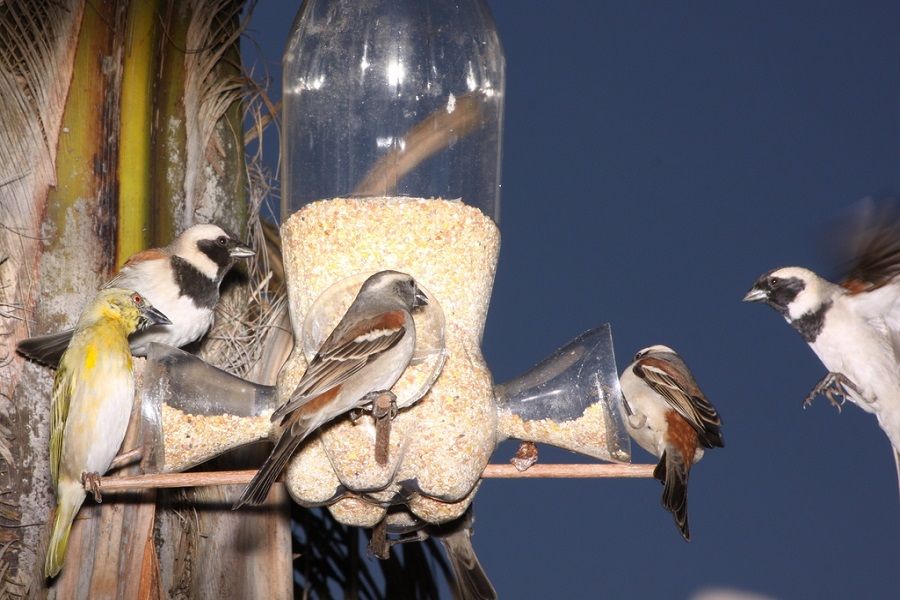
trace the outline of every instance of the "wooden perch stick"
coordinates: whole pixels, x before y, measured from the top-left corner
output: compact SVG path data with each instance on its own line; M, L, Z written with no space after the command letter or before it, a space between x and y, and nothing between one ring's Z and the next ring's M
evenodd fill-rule
M497 478L504 479L527 478L648 478L652 476L655 465L649 464L629 464L607 463L581 464L543 464L539 463L533 465L524 471L520 471L510 464L488 464L482 475L482 478Z
M514 479L519 478L642 478L651 477L655 465L647 464L537 464L522 473L513 466L504 464L489 464L481 477L486 478ZM174 473L116 477L101 477L100 488L102 493L153 488L197 487L248 483L255 474L256 470Z

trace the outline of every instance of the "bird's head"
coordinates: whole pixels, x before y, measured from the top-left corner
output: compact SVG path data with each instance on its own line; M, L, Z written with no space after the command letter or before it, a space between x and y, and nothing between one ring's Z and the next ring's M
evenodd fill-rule
M743 299L746 302L764 302L792 321L805 315L819 310L829 299L828 283L810 270L798 267L786 267L767 272L760 277Z
M657 344L644 348L637 352L634 358L635 361L652 354L666 353L673 354L677 354L673 349L665 345Z
M388 299L397 299L410 311L428 304L428 299L411 276L405 273L395 271L385 270L371 276L363 283L360 293Z
M211 279L219 281L237 259L249 257L255 254L251 248L242 242L233 234L214 224L198 224L187 229L173 241L170 247L171 253L185 260L202 273Z
M172 322L162 313L158 309L154 308L146 298L136 292L120 288L109 288L100 290L88 310L88 315L94 319L105 318L121 323L127 334L142 330L153 325L168 325Z

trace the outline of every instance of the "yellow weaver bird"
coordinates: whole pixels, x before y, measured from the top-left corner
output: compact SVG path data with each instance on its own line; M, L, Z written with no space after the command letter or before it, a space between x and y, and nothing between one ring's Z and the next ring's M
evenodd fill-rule
M50 466L57 499L56 513L46 558L45 575L53 578L61 570L73 521L86 496L84 480L95 481L108 470L124 439L132 407L134 392L133 368L128 336L149 326L170 324L170 320L136 292L119 288L108 288L100 291L82 313L67 349L61 359L52 390L51 411Z

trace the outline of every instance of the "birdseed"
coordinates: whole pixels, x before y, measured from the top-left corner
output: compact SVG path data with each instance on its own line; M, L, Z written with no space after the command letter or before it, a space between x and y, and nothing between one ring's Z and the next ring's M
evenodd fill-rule
M627 460L627 455L621 455L621 450L615 446L611 448L606 435L607 420L604 406L599 402L590 405L578 419L558 422L551 419L524 420L519 416L507 410L499 410L499 431L502 438L511 438L548 444L604 460Z
M444 345L447 359L429 392L393 420L387 465L377 465L374 456L374 429L370 416L363 416L355 424L343 417L303 445L287 469L286 484L294 500L307 506L328 503L335 517L346 524L368 526L375 515L383 515L385 509L364 497L367 492L402 503L406 497L411 511L425 521L439 524L463 513L470 503L481 473L495 447L497 418L493 397L493 381L479 350L500 246L500 233L493 221L478 210L456 200L401 198L331 199L307 205L284 221L282 233L292 326L297 340L302 338L304 320L317 298L331 286L351 276L366 276L387 268L409 273L439 302L445 317ZM306 358L299 348L294 351L279 376L278 391L279 403L288 397L305 371ZM401 397L403 382L420 379L413 365L393 391Z
M213 415L203 415L191 414L165 404L161 407L164 449L163 472L176 472L183 471L212 458L230 449L268 437L272 428L270 418L273 410L267 410L257 416L237 416L229 414Z

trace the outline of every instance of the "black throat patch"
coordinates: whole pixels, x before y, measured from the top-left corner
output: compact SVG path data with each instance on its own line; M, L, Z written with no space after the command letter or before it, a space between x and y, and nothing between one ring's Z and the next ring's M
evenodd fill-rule
M795 320L791 321L791 325L800 333L807 343L813 343L821 332L824 326L826 314L829 309L832 305L832 300L825 303L816 311L807 313Z
M201 240L196 243L199 250L213 261L218 266L217 279L221 281L225 273L233 263L233 259L230 254L230 250L227 246L218 244L215 240Z
M214 309L219 297L218 282L210 279L187 261L178 256L172 256L171 260L175 281L179 288L179 295L188 296L198 308Z
M758 289L759 288L767 291L767 303L777 311L783 315L787 314L789 306L794 300L805 288L805 283L800 279L795 277L785 278L772 278L768 275L763 275L757 284Z

